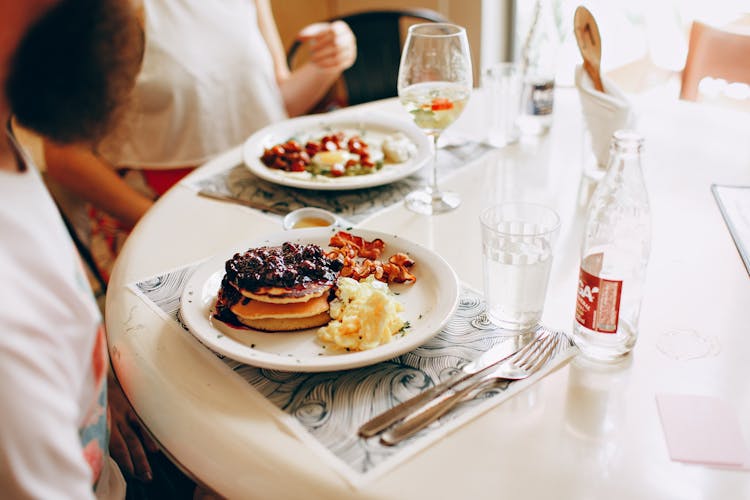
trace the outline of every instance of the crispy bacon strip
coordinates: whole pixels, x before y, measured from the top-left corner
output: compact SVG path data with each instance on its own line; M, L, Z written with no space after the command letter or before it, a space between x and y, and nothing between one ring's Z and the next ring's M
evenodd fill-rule
M397 253L389 258L387 271L388 277L388 281L400 283L409 282L416 282L416 277L408 269L416 263L407 255L403 253Z
M330 238L329 244L334 247L326 254L329 258L341 260L344 264L340 276L349 277L356 280L360 280L372 275L378 280L390 283L414 283L417 277L408 270L416 263L405 253L398 253L391 256L387 262L382 262L380 258L385 248L385 243L380 238L372 241L367 241L362 238L340 230Z
M355 250L358 257L369 259L379 259L385 247L385 243L379 238L372 241L367 241L362 238L343 231L339 231L331 237L329 245L340 248L351 248Z

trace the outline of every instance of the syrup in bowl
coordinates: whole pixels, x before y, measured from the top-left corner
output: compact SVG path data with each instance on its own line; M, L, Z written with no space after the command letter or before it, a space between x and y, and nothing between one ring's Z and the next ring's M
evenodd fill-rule
M292 228L325 227L332 225L333 223L331 220L319 217L312 216L308 217L304 217L297 220L292 226Z
M302 228L325 227L343 224L342 220L334 214L324 209L313 207L305 207L293 211L286 215L283 221L283 226L285 230Z

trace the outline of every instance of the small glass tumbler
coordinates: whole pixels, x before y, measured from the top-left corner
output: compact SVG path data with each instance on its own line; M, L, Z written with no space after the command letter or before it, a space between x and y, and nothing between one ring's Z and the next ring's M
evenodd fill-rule
M487 68L482 72L481 87L485 105L484 109L486 130L486 142L495 147L502 147L517 142L519 137L517 122L520 108L520 102L522 83L520 65L516 63L498 63Z
M552 209L542 205L530 203L503 203L487 208L480 216L482 231L483 261L483 280L488 319L497 326L504 329L522 332L530 330L538 324L542 316L553 256L553 249L560 225L559 215Z

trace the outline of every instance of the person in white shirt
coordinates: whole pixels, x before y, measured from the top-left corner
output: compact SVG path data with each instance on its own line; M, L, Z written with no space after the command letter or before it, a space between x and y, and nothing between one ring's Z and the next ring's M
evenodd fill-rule
M344 70L352 65L356 57L356 42L353 34L345 22L316 23L301 30L298 37L309 49L309 61L290 72L268 0L144 0L146 49L142 70L137 79L135 97L120 126L93 151L45 141L44 150L48 177L92 206L86 208L91 220L74 213L69 217L78 223L79 235L90 247L99 271L107 282L114 259L130 229L161 194L194 168L229 148L239 145L253 133L268 124L308 112L323 96Z
M109 429L106 380L109 363L101 316L83 272L82 265L59 214L34 165L17 144L9 123L12 114L25 126L63 143L91 143L110 127L119 102L124 101L139 68L142 54L142 32L128 0L0 0L0 120L4 126L0 139L0 343L0 495L4 498L125 498L125 484L119 470L108 454Z

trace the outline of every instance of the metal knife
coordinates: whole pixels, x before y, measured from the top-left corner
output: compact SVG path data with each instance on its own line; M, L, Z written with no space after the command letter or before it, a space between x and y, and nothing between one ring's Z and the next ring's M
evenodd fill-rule
M533 336L510 337L505 341L497 344L484 353L480 357L464 366L461 370L442 382L382 413L363 424L358 430L359 436L366 438L374 436L406 417L460 383L475 377L481 376L491 371L493 367L509 358L530 342Z

